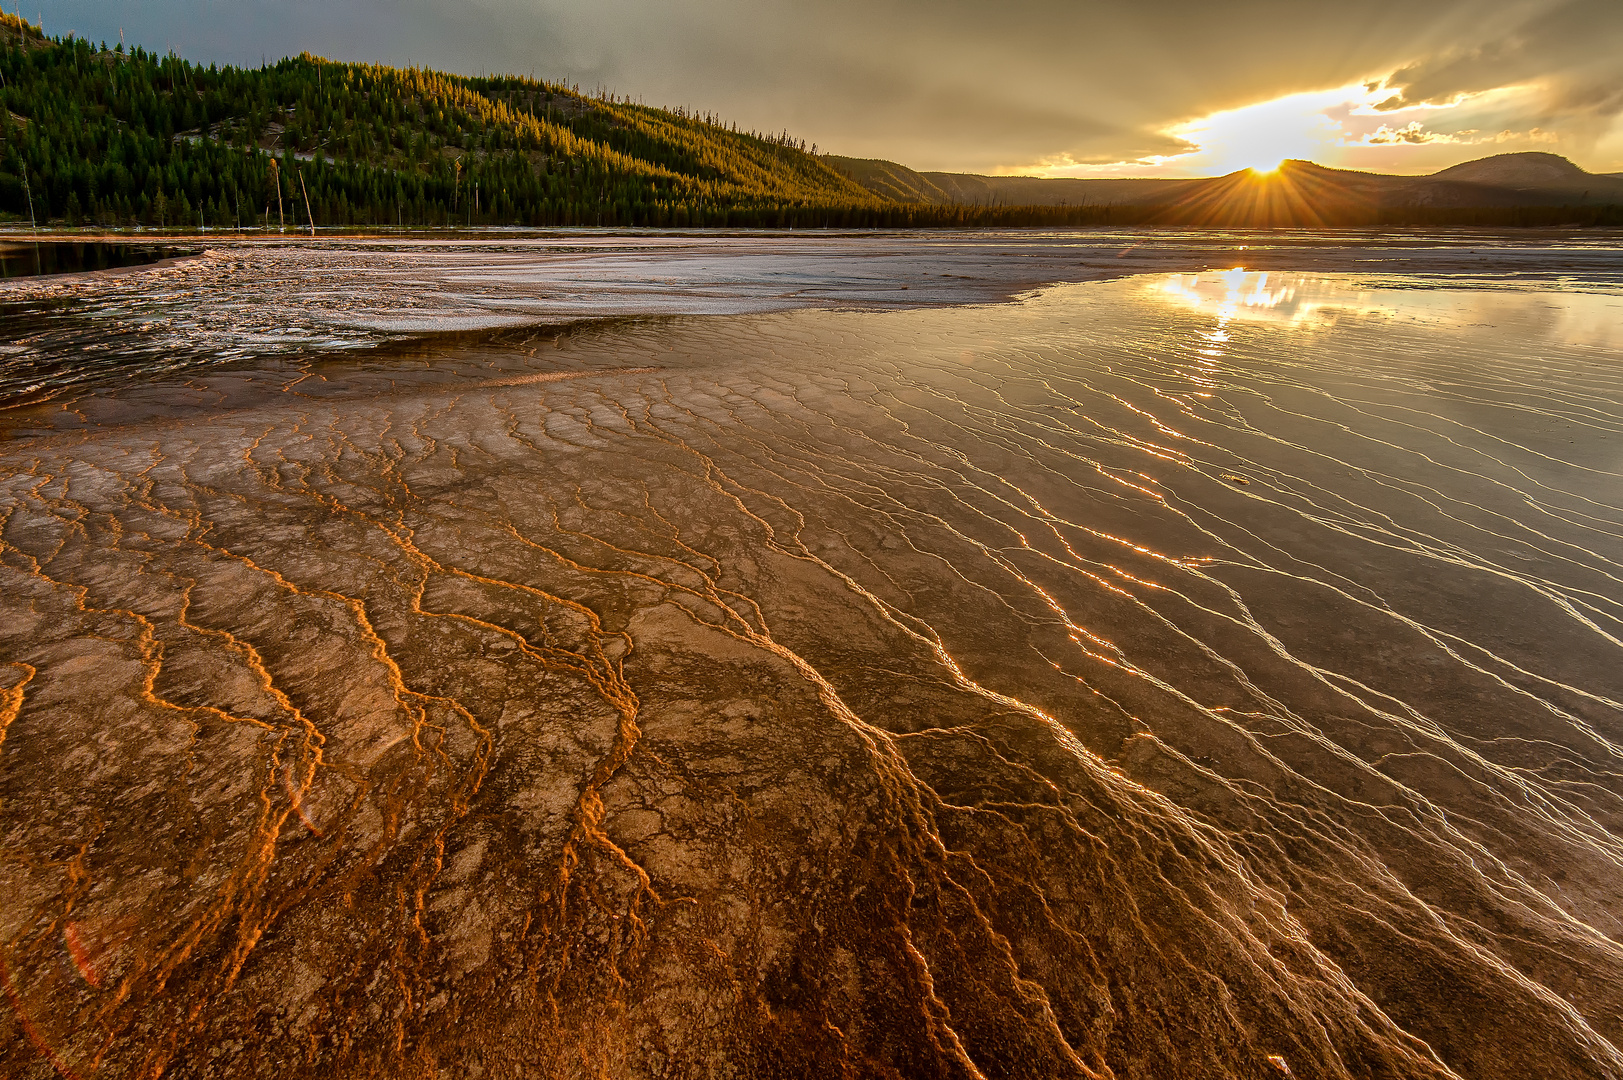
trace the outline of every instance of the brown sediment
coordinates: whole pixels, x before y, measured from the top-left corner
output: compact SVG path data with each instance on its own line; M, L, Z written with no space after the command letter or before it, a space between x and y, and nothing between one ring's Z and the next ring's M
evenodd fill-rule
M19 1076L139 1076L1606 1077L1622 1071L1623 691L1619 388L1603 344L1573 338L1590 297L1487 297L1501 329L1472 329L1472 300L1404 297L1350 283L1291 286L1335 317L1224 319L1219 338L1206 311L1129 282L1052 291L1019 306L870 315L820 313L605 327L555 341L471 346L419 367L327 369L346 388L19 438L0 448L0 831L0 953L7 994L0 1045ZM116 393L85 416L119 416Z
M663 369L657 367L636 367L632 368L615 368L595 370L534 373L484 381L475 385L480 388L489 388L538 384L583 378L604 376L649 374Z

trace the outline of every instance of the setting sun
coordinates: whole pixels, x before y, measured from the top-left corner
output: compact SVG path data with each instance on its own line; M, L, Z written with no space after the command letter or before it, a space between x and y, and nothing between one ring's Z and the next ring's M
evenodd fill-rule
M1276 172L1286 158L1313 158L1325 144L1334 140L1337 134L1333 124L1323 113L1326 103L1348 95L1345 89L1333 92L1296 94L1235 109L1217 112L1171 129L1167 132L1205 150L1215 167L1224 170L1249 169L1260 174Z

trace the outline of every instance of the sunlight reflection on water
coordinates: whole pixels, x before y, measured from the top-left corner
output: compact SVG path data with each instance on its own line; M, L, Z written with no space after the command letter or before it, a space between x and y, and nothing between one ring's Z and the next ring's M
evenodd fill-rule
M1345 279L1333 280L1318 276L1273 272L1255 272L1239 268L1222 271L1169 275L1147 281L1146 293L1177 305L1213 315L1220 328L1233 320L1259 321L1292 326L1308 325L1331 311L1397 312L1389 299L1377 300L1370 291L1350 287Z
M1214 346L1229 341L1228 327L1235 322L1311 330L1347 316L1370 316L1437 325L1506 329L1521 338L1605 348L1623 342L1623 298L1614 291L1560 291L1547 288L1507 288L1503 282L1492 282L1490 287L1471 287L1471 282L1452 282L1450 288L1420 287L1412 280L1395 287L1393 282L1360 277L1252 271L1236 269L1146 277L1142 292L1147 298L1210 317L1214 324L1200 335Z

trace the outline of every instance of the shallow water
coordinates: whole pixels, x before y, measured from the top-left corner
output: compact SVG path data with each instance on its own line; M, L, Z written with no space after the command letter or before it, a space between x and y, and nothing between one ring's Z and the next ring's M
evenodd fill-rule
M86 390L1 446L1 800L5 1046L23 1075L624 1076L1623 1076L1623 583L1623 294L1599 282L1580 289L1367 274L1231 272L1148 275L1046 289L1011 304L872 312L812 310L526 330Z
M83 392L226 370L259 371L272 358L296 367L313 357L391 348L406 342L476 336L501 328L555 326L626 317L756 313L799 309L900 310L1000 300L1055 282L1096 280L1138 273L1232 268L1360 271L1434 282L1530 283L1565 290L1623 286L1623 235L1601 230L1407 232L1009 231L844 234L606 233L597 229L534 233L487 230L473 234L390 237L257 238L210 234L169 240L194 242L199 256L143 273L0 282L0 430L18 405L72 404Z
M83 241L52 239L21 242L0 237L0 280L11 278L90 273L147 265L188 253L187 249L151 244L110 241Z

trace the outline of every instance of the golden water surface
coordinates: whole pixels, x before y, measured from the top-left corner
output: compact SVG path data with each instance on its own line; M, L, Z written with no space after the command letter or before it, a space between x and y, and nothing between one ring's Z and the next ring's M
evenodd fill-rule
M636 321L489 336L313 364L269 378L120 385L0 444L0 1058L15 1077L1619 1077L1623 1066L1623 300L1615 289L1437 287L1406 279L1229 271L1055 287L1008 305L870 313L818 311Z

